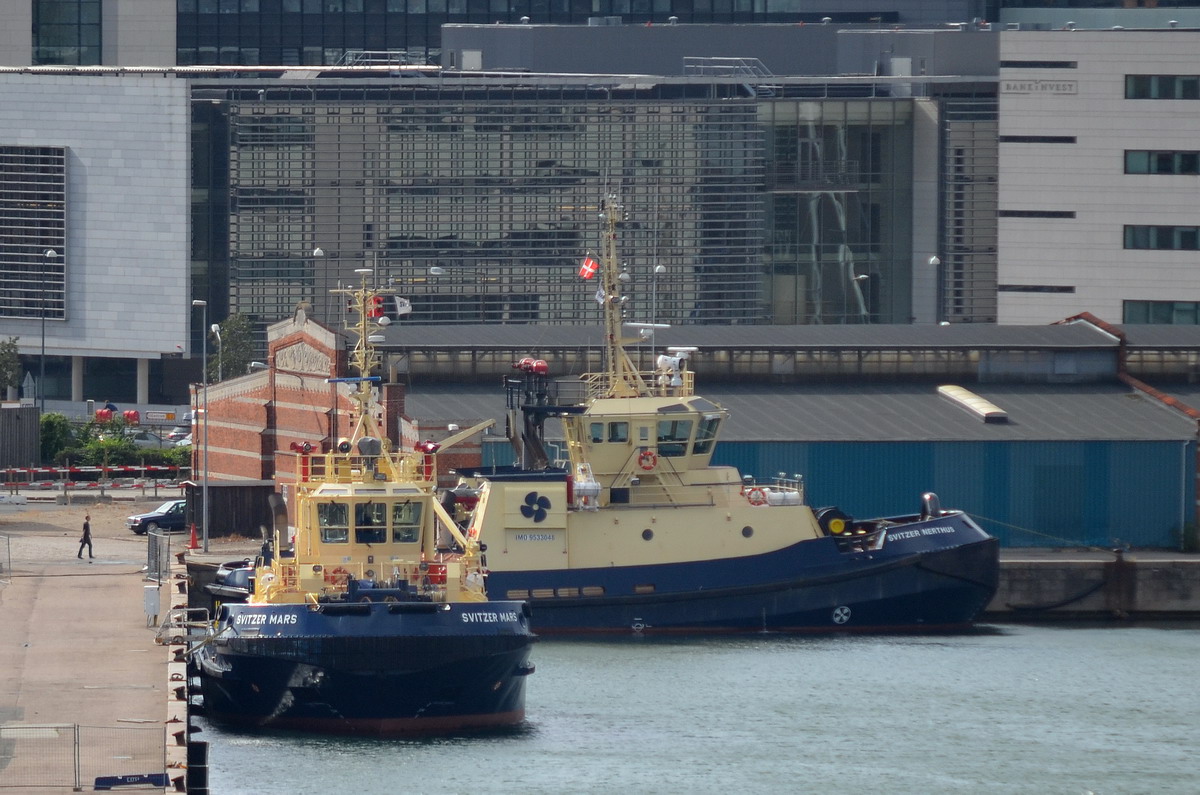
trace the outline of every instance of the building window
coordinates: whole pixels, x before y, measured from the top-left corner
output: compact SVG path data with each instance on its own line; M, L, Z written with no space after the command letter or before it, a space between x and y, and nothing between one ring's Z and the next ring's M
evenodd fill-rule
M101 0L34 0L32 5L33 19L33 65L73 65L88 66L101 64Z
M1014 284L1006 285L1002 284L997 287L999 292L1040 293L1065 293L1072 294L1076 292L1076 288L1072 286L1048 285L1026 285Z
M1068 218L1072 219L1076 217L1075 211L1030 210L1001 210L997 212L999 217L1024 218Z
M1125 174L1156 174L1195 175L1200 174L1200 151L1169 151L1125 150Z
M1200 302L1158 301L1123 301L1123 324L1149 324L1200 325Z
M1184 250L1191 251L1200 250L1200 228L1191 226L1169 226L1125 225L1124 230L1124 249Z
M62 147L24 146L0 146L0 253L0 317L65 319L66 205L66 149Z
M1193 100L1200 99L1200 75L1126 75L1125 99L1176 99Z
M1031 60L1002 60L1000 63L1000 68L1025 68L1048 69L1073 69L1077 68L1077 61Z
M1022 135L1001 135L998 139L1000 143L1037 143L1060 144L1075 144L1077 140L1076 136Z

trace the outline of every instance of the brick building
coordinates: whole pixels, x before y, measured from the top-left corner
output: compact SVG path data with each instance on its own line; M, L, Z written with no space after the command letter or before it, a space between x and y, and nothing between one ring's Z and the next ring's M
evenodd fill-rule
M308 305L302 303L290 318L268 327L268 368L210 385L207 393L209 486L212 490L211 529L218 535L233 533L254 534L263 521L267 495L293 481L298 457L305 443L315 452L329 452L338 438L349 435L354 403L349 397L353 384L333 383L329 380L350 375L344 336L312 318ZM405 385L386 382L380 386L378 421L392 444L411 451L419 439L439 441L450 433L445 424L423 428L404 414ZM480 445L468 443L456 446L438 461L439 478L445 486L453 482L450 468L480 464ZM204 472L205 413L202 409L194 431L193 464L195 473ZM203 387L192 385L192 404L203 409L205 399Z

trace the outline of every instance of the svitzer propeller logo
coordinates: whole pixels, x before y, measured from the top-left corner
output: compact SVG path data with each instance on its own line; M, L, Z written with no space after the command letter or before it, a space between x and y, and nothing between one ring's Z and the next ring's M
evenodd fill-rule
M547 517L547 512L551 507L551 502L546 496L539 496L536 491L528 493L525 497L524 502L520 509L523 516L528 519L532 519L536 524L541 522Z

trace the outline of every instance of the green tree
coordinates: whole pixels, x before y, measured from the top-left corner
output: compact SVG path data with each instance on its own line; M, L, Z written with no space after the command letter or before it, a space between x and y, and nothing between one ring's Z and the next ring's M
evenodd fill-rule
M8 387L19 388L21 371L17 342L19 337L11 337L6 341L0 341L0 398Z
M220 332L219 348L214 334L210 339L210 348L208 364L208 373L210 382L226 379L246 374L248 365L253 361L255 346L250 318L242 314L233 314L219 324Z
M70 448L74 443L71 423L66 416L60 413L51 412L41 415L40 421L40 440L42 463L54 462L62 451Z

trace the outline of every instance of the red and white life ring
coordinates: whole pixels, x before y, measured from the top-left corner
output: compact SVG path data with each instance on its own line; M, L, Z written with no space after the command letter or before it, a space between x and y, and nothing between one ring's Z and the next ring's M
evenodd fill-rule
M649 471L653 470L657 466L658 458L656 452L649 450L645 450L638 456L638 464L642 470Z
M758 506L766 504L767 500L765 491L761 488L756 487L751 489L747 492L747 498L750 504L753 505Z

